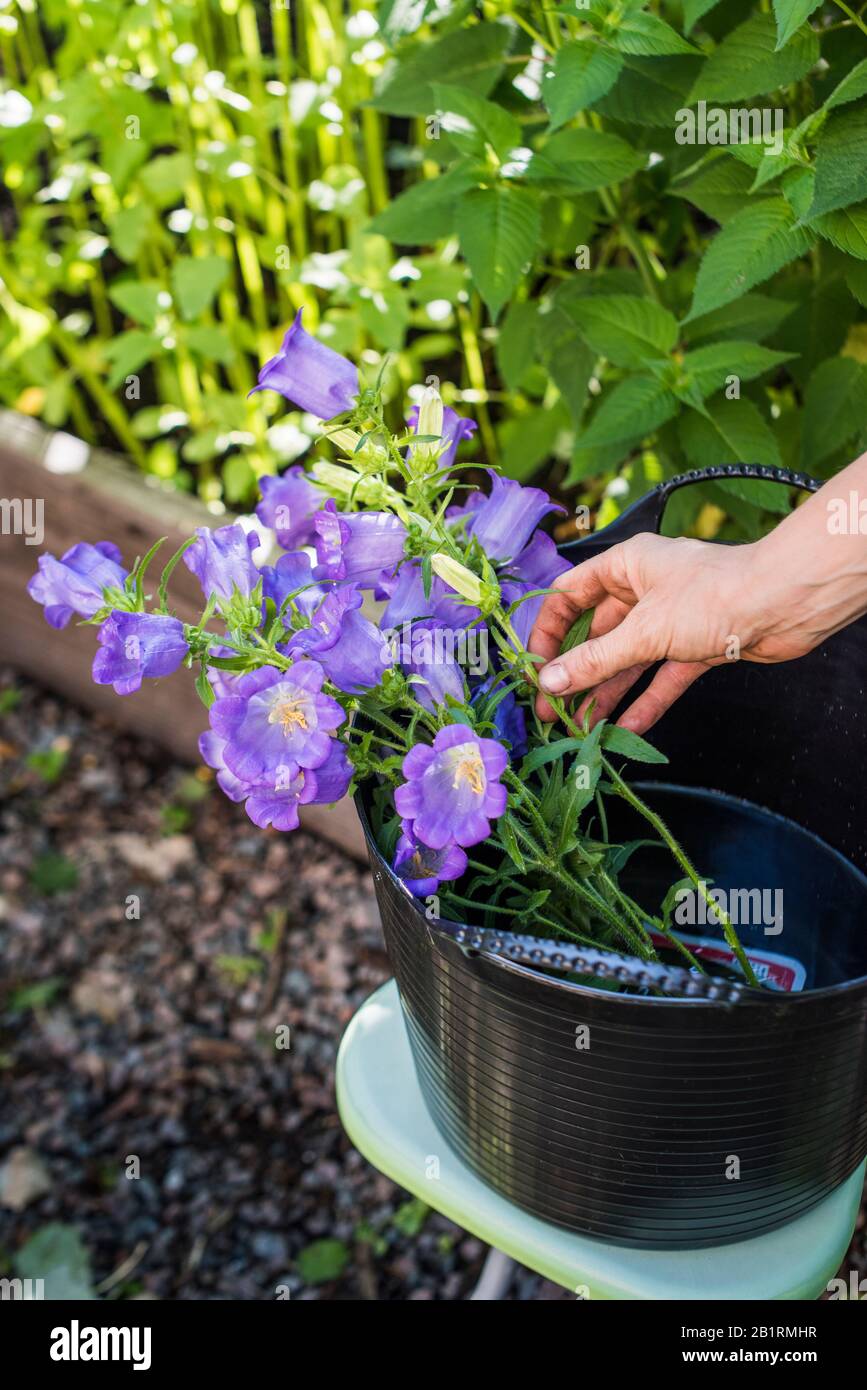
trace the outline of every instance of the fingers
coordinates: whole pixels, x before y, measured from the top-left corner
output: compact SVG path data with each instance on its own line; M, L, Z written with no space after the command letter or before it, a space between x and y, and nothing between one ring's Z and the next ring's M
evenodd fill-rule
M615 553L623 547L614 547L609 551L589 559L555 580L553 587L555 591L544 599L532 631L528 645L530 652L549 660L556 656L568 631L582 612L603 602L609 594L617 590L617 597L624 601L632 598L630 594L621 592L622 585L614 579L615 567L620 568Z
M563 653L540 670L539 679L542 692L564 699L576 692L590 690L636 665L649 664L663 655L665 650L659 650L645 624L637 620L634 609L620 624L607 633L597 638L592 638L570 652Z
M637 664L627 669L590 692L582 702L577 711L577 721L581 723L588 708L593 701L594 707L590 722L591 729L601 718L607 718L617 706L628 691L648 668L647 664Z
M683 663L668 661L661 666L648 687L628 708L617 722L621 726L640 734L646 732L709 667L703 662Z

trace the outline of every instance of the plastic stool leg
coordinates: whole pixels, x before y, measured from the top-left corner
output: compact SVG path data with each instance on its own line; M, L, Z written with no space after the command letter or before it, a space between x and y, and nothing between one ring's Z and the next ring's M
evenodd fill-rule
M469 1301L498 1301L503 1298L508 1289L517 1263L502 1251L492 1247L487 1256L478 1283L469 1297Z

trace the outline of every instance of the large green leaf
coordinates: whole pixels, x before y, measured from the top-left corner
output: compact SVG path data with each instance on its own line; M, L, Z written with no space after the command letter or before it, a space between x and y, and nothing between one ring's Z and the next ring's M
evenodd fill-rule
M390 202L372 221L369 229L401 244L427 245L454 232L457 202L460 196L478 185L480 177L477 166L469 161L460 161L444 174L416 182Z
M721 397L707 404L705 413L686 410L678 422L678 433L686 456L693 466L719 465L747 463L778 467L782 462L777 441L770 427L754 403L747 398L731 400ZM741 480L725 480L728 490L748 501L775 511L788 511L788 502L784 490L769 481L751 480L748 486Z
M223 257L211 256L178 258L172 267L171 280L174 297L182 317L188 321L195 319L208 307L228 275L229 267Z
M686 354L683 359L683 369L694 381L702 398L722 389L727 383L728 378L735 376L742 382L751 380L790 360L797 354L775 350L747 341L729 340L702 346Z
M864 401L867 394L867 372L862 364L849 357L835 357L822 362L811 377L805 396L802 426L802 466L809 471L858 433L864 426Z
M692 305L687 321L735 299L807 251L813 242L813 236L807 229L795 225L795 214L783 198L768 198L736 214L712 240L699 266Z
M857 99L867 94L867 58L864 58L851 69L835 88L824 104L824 110L830 110Z
M756 197L749 195L753 177L750 171L730 156L717 153L692 172L672 183L670 193L692 203L708 216L721 224L725 223L744 208L756 206Z
M538 199L532 191L505 182L485 188L474 189L459 201L456 224L461 246L476 285L493 317L497 316L515 288L525 265L531 260L537 244L540 230L540 213Z
M807 217L811 220L819 215L850 206L867 198L867 108L861 106L831 113L817 144L814 195Z
M502 160L521 142L521 128L518 120L502 107L467 89L449 84L433 83L432 88L436 110L440 118L440 127L463 155L482 157L488 144Z
M776 50L776 28L773 15L756 13L729 33L709 56L693 87L689 100L690 105L700 100L729 104L744 98L772 92L804 77L818 60L820 53L818 38L809 28L801 29L781 51Z
M632 9L619 16L616 26L612 26L608 32L609 39L620 52L633 56L655 57L696 53L696 49L663 20L657 16L639 9Z
M550 116L551 128L556 129L609 91L617 79L623 67L623 59L616 53L602 47L593 37L564 44L556 53L551 68L546 71L542 88L542 97Z
M129 263L134 262L145 244L153 226L153 211L147 203L139 203L132 206L120 209L108 219L111 246L120 258Z
M782 49L816 9L822 4L824 0L773 0L773 7L776 20L777 37L776 50Z
M125 280L114 283L108 290L109 298L122 313L144 327L153 328L161 309L160 298L162 287L158 281L145 281ZM169 304L169 296L165 295L166 308Z
M693 29L700 19L718 4L721 0L684 0L683 6L684 24L684 29L687 34Z
M607 358L618 367L640 366L649 359L666 356L672 349L677 339L677 322L673 314L650 300L627 295L595 295L570 302L567 312L577 325L582 336L596 353Z
M862 260L867 260L867 201L861 204L825 214L811 222L811 228L843 252Z
M553 136L531 160L527 172L528 178L577 193L603 188L616 183L634 173L646 164L646 156L615 135L587 128L563 131Z
M759 342L772 335L784 320L793 312L794 304L757 293L746 295L706 314L693 319L684 329L684 336L690 344L697 344L704 340L732 339Z
M641 127L671 127L674 123L677 111L684 106L687 95L703 62L698 56L684 55L656 58L628 57L617 82L609 92L592 102L593 108L605 117L626 123L634 123Z
M579 436L577 442L582 449L618 443L649 434L676 414L679 408L679 402L672 392L653 376L635 375L626 379L607 391L589 425Z
M535 335L538 307L535 302L512 300L500 326L496 344L496 358L499 371L509 391L517 391L525 374L534 360L535 350Z
M483 23L468 27L461 27L433 41L415 45L403 56L386 68L371 104L378 110L397 116L430 115L434 106L432 85L446 77L451 85L459 85L485 96L490 92L502 70L503 60L511 42L512 32L505 24Z

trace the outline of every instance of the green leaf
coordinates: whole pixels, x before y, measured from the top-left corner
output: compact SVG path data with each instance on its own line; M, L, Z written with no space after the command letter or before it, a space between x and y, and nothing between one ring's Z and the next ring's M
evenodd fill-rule
M857 262L850 262L846 269L845 276L846 284L849 291L862 307L867 308L867 265Z
M298 1273L306 1285L316 1285L332 1281L340 1277L349 1261L349 1251L344 1243L336 1239L326 1238L314 1242L306 1247L299 1253L297 1261Z
M109 298L123 314L148 328L153 328L161 311L160 296L163 292L158 281L139 281L129 280L115 282L108 290Z
M636 733L628 729L613 725L607 725L602 737L602 745L605 750L638 761L651 764L666 764L669 760L665 755Z
M163 351L162 341L151 334L138 329L121 334L103 347L105 356L113 366L107 378L107 386L112 390L122 383L127 376L135 374L139 368L149 362Z
M867 107L857 107L832 114L825 125L817 144L814 197L806 219L811 220L819 215L850 206L867 197Z
M46 1300L64 1302L91 1301L97 1298L93 1288L89 1254L74 1226L52 1221L31 1235L14 1257L15 1274L22 1279L38 1279L44 1281L44 1296Z
M729 33L709 56L693 87L688 104L701 100L730 104L741 99L773 92L803 78L820 58L819 38L808 28L800 29L783 50L777 51L775 22L770 14L754 13L750 18Z
M512 818L507 812L497 821L497 828L501 842L509 858L521 874L526 872L526 865L520 850Z
M461 86L485 96L491 91L502 70L504 57L512 39L512 30L504 24L481 23L470 27L462 27L434 41L426 41L409 50L408 54L386 68L371 104L377 110L397 116L430 115L434 105L432 85L447 76L451 84Z
M151 232L153 223L153 212L147 203L140 203L130 207L122 208L107 220L109 229L109 237L112 248L121 259L127 262L134 262L138 257Z
M228 276L229 266L222 257L213 256L185 257L176 260L172 266L171 279L174 296L182 317L188 321L195 319L209 307L218 290Z
M510 304L499 330L495 349L498 369L509 391L517 391L524 376L534 359L534 339L538 308L535 302L513 300Z
M717 233L705 253L698 270L693 301L687 321L729 302L769 277L810 248L813 238L807 229L796 226L794 213L783 198L769 198L739 212Z
M566 43L555 54L552 66L545 73L542 86L542 97L549 114L552 129L557 129L609 91L616 81L623 67L623 59L617 54L603 47L593 38Z
M569 422L565 404L561 401L552 407L540 407L507 422L502 431L503 445L501 465L504 475L522 482L529 478L552 453L558 436L568 428Z
M688 409L679 420L678 431L681 444L691 465L698 466L746 463L780 467L782 462L775 436L754 403L746 398L731 400L719 398L708 403L705 415ZM760 495L762 505L774 511L788 510L784 489L766 480L750 481L747 485L739 480L725 480L728 489L749 501Z
M867 260L867 201L858 205L823 215L815 219L811 224L811 228L842 251L861 260Z
M462 154L472 156L484 156L487 144L491 146L497 156L502 160L521 143L521 128L517 119L502 107L466 89L457 86L435 83L432 87L436 112L439 116L441 129Z
M824 0L773 0L773 7L776 20L777 37L776 50L782 49L816 9L822 4Z
M867 372L862 364L849 357L833 357L820 364L811 377L805 395L802 423L802 466L809 471L815 471L816 465L857 434L864 424L864 401L867 390Z
M618 80L609 93L593 102L594 109L607 118L644 127L670 127L674 124L677 111L684 106L687 95L702 64L700 57L683 55L657 58L628 57Z
M713 155L694 172L673 182L670 187L671 193L692 203L708 216L723 224L745 208L756 206L756 197L750 197L752 178L750 171L728 155Z
M617 384L605 394L589 425L578 437L577 443L583 448L620 443L649 434L676 414L679 408L679 401L656 377L635 375Z
M554 742L539 746L526 755L521 764L520 775L522 780L526 779L532 772L547 764L562 759L566 754L579 750L585 741L583 737L579 738L570 737L558 740Z
M570 192L579 193L606 187L632 175L646 165L646 155L633 149L625 141L610 133L583 128L563 131L551 137L540 151L534 155L527 169L527 177Z
M391 202L369 223L369 230L400 244L428 245L451 234L454 230L457 201L469 189L478 186L480 179L480 169L469 161L461 161L445 173L434 178L421 180L412 185Z
M650 359L667 355L675 345L678 334L677 322L673 314L650 300L627 295L593 295L570 302L566 312L577 324L581 335L596 353L623 367L640 366Z
M476 285L491 314L495 319L514 290L526 264L531 260L537 244L540 230L540 214L538 200L532 191L503 183L469 192L460 202L457 215L457 229L463 252Z
M693 29L700 19L718 4L721 0L684 0L683 8L684 20L684 29L687 34Z
M195 679L195 689L202 703L207 710L214 704L216 697L213 687L208 678L207 672L203 667Z
M561 645L561 654L569 652L587 640L595 612L595 607L584 610L574 622L567 633Z
M760 341L772 335L793 310L793 304L758 293L749 294L694 319L683 328L684 336L690 344L696 344L705 339L721 340L727 339Z
M677 33L671 26L654 14L635 9L627 12L619 18L616 26L608 29L608 38L620 52L628 55L654 57L697 53L695 47Z
M726 386L728 377L737 376L742 382L751 380L795 357L795 353L778 351L747 341L728 340L705 345L685 354L682 365L684 371L690 375L695 382L703 399Z
M215 362L221 365L229 365L235 360L237 353L234 342L223 329L206 325L190 326L185 332L184 336L189 348L206 362L211 363Z
M48 896L61 892L69 891L77 886L79 878L78 870L75 864L63 855L49 851L38 855L32 864L29 877L33 888L38 892Z
M138 177L159 206L167 206L181 197L186 191L195 175L192 161L186 153L176 153L170 155L158 156L140 170Z
M867 58L864 58L851 69L835 88L824 104L823 110L829 111L839 106L859 98L867 94Z

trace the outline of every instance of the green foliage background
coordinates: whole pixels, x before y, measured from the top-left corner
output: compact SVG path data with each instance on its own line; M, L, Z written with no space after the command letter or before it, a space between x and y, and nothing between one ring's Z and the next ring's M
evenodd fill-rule
M606 521L652 482L693 465L741 460L831 474L867 443L867 24L845 1L590 0L585 4L386 0L378 6L329 0L38 0L0 0L2 212L2 399L16 408L123 451L163 481L233 505L251 501L257 476L304 455L313 424L272 395L244 398L298 306L323 339L377 372L383 362L396 419L410 385L436 372L451 403L480 419L476 451L522 481L537 478ZM673 525L702 534L756 535L790 499L773 485L728 483L677 495ZM707 106L781 110L786 130L780 155L756 145L678 144L678 111ZM130 375L141 379L139 399L127 399ZM741 380L739 399L724 390L732 374Z

